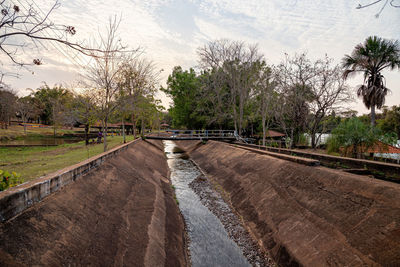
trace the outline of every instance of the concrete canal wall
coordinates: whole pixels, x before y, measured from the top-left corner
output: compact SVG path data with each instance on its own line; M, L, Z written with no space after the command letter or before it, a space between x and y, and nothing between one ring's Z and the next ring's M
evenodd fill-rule
M169 170L162 147L161 141L146 141L139 140L112 151L27 185L18 191L3 192L2 197L2 214L5 221L0 224L0 266L153 266L188 266L188 260L186 256L185 233L184 222L174 198L169 178ZM7 208L4 198L10 196L8 201L13 208ZM72 183L79 175L83 177Z
M71 166L62 169L58 171L10 189L0 192L0 222L6 221L20 213L35 203L41 200L65 186L74 181L78 178L101 165L106 160L117 155L121 152L127 149L139 140L135 140L126 144L119 146L108 151Z
M269 251L279 265L328 266L353 266L372 265L392 266L400 264L400 184L389 182L319 166L308 166L236 148L224 143L210 141L205 144L193 141L178 141L178 145L189 152L192 158L206 174L225 190L231 203L264 249Z

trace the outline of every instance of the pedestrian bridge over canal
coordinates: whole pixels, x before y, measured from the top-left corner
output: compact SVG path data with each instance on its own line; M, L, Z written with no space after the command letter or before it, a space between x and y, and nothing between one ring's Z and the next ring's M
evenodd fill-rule
M243 140L234 130L167 130L164 132L158 132L154 133L154 132L150 133L145 136L146 139L169 140L223 140L230 141Z

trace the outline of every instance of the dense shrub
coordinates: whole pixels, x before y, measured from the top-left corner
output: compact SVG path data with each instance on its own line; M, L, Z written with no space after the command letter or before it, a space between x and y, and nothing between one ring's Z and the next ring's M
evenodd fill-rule
M332 153L337 152L344 156L351 156L357 158L363 157L364 153L378 141L380 141L386 144L393 144L395 139L396 135L391 133L384 135L379 129L372 126L363 122L357 117L354 117L347 120L341 122L332 132L332 136L328 140L327 145L328 153Z
M21 176L14 172L9 173L8 171L2 170L0 168L0 191L2 191L10 187L12 187L22 183L23 181L24 180L19 177Z

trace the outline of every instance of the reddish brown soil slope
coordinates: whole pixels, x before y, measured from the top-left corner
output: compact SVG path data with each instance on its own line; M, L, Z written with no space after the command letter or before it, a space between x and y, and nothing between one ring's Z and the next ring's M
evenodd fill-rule
M329 266L400 265L400 185L371 178L342 172L322 167L310 167L250 152L221 143L209 142L205 145L192 142L179 142L180 147L191 151L190 155L209 176L216 181L229 193L232 204L241 215L256 237L281 265Z
M148 143L141 141L131 146L128 150L109 160L100 167L37 204L10 221L0 225L0 266L13 265L80 266L186 266L184 239L184 223L174 200L168 178L168 168L163 151Z

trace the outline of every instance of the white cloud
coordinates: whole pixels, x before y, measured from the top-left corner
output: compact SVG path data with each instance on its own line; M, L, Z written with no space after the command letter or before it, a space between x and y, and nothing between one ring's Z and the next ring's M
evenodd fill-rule
M259 44L260 50L265 53L268 62L277 64L282 58L284 52L291 54L308 50L309 57L316 58L327 54L339 63L344 54L349 54L357 43L361 43L368 35L378 35L385 38L400 39L400 32L396 26L400 24L400 10L388 6L377 20L374 16L378 11L379 6L359 10L355 9L359 1L292 0L288 1L274 0L263 1L255 0L124 0L62 0L60 8L56 10L51 18L55 22L76 26L78 40L96 38L98 31L104 31L108 18L115 15L122 17L120 31L122 40L133 48L139 46L146 49L145 56L153 60L163 70L162 76L165 81L173 66L180 65L186 68L197 65L196 48L211 40L221 38L237 39ZM34 68L35 74L26 73L21 80L9 79L15 88L38 87L43 80L50 84L63 81L69 82L77 78L79 71L74 61L86 64L86 59L79 55L73 60L65 56L49 45L49 49L39 54L47 65ZM389 105L400 104L400 76L398 72L386 72L387 84L394 93L386 99ZM51 7L52 1L36 0L44 11ZM349 81L355 85L361 83L361 77ZM367 112L359 102L355 107L362 112ZM8 69L5 64L2 69Z

